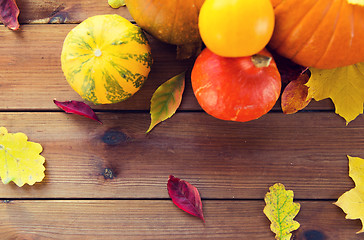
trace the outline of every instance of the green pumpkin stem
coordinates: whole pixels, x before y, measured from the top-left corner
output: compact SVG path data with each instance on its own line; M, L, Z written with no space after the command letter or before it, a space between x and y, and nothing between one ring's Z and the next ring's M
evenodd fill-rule
M258 68L267 67L269 66L272 59L272 57L267 56L259 54L254 54L256 55L251 56L251 61L253 62L254 66Z

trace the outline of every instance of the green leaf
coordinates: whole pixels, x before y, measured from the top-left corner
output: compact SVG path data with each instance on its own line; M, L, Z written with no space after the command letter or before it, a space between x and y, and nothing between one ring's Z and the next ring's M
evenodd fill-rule
M32 186L35 182L39 182L43 180L45 168L43 165L45 161L44 157L40 155L43 149L40 144L28 141L27 136L23 133L8 133L7 129L3 127L0 127L0 176L3 183L6 184L12 181L18 186L21 187L26 183Z
M270 228L272 232L276 234L275 238L278 240L291 240L291 231L297 230L300 225L298 222L293 220L293 219L298 213L300 209L300 203L293 203L293 191L289 190L285 190L284 184L277 183L269 188L270 192L266 193L265 200L266 205L263 211L268 218L271 222Z
M182 99L182 95L185 87L185 72L184 72L170 79L161 85L154 93L151 100L151 106L150 110L151 118L151 123L149 128L146 133L150 132L154 126L163 121L171 117L175 113L178 108L180 104Z

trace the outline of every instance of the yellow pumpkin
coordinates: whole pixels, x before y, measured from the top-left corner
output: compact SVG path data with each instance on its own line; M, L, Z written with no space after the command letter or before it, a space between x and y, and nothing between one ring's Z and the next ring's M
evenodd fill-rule
M151 50L146 37L141 29L119 15L99 15L88 18L69 32L64 42L61 57L62 69L67 80L71 86L83 99L98 104L116 103L127 99L140 89L149 74L152 62Z

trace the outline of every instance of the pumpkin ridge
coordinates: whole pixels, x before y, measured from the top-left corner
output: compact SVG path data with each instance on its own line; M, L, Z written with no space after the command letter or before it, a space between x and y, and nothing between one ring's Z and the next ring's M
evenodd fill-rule
M318 30L320 25L324 22L326 17L330 12L331 7L334 7L333 2L334 1L330 1L330 5L327 8L327 10L323 16L320 21L317 25L317 26L314 30L311 35L307 40L307 41L302 43L301 46L296 53L291 56L291 59L295 59L296 56L300 53L305 50L304 46L309 45L310 41L315 37L315 32L316 34ZM330 39L326 45L326 47L331 40L332 39ZM333 33L335 30L334 28L334 30ZM326 53L326 50L325 51Z
M173 15L174 17L173 16L173 21L170 22L172 22L171 24L172 34L170 34L168 41L171 42L175 42L173 41L178 39L179 38L175 38L176 32L174 31L173 30L175 26L177 19L177 15L179 11L178 11L180 4L180 0L176 0L176 4L175 11Z
M313 66L315 66L321 62L322 60L322 59L326 58L327 53L329 52L337 34L338 30L337 30L339 25L338 23L342 14L341 14L343 6L344 5L346 0L342 0L341 2L340 11L339 10L334 24L336 24L335 25L333 33L331 36L330 40L328 44L326 44L326 48L324 52L320 57L318 60L319 61L314 62ZM347 54L348 51L343 51Z
M278 49L282 47L287 40L287 39L291 37L292 33L296 30L298 25L302 23L302 22L308 15L308 13L314 10L314 7L321 1L315 1L313 6L311 6L309 11L302 17L304 18L299 19L296 24L292 24L293 27L291 28L289 32L284 38L280 39L279 43L273 47L275 48L273 49ZM275 8L275 10L278 6L282 6L282 4L286 1L284 0ZM285 7L284 4L283 7ZM274 33L273 34L274 36Z

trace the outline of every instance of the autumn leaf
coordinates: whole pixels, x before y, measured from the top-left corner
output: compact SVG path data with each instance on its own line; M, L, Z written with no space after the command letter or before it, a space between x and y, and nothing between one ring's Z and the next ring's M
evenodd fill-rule
M341 195L338 200L334 204L341 208L346 214L346 219L360 219L363 226L361 230L356 233L364 233L364 200L363 202L364 196L364 159L358 158L360 157L355 157L347 156L349 160L349 175L355 183L355 187Z
M349 4L360 5L360 6L364 6L364 0L347 0Z
M125 6L125 0L108 0L108 3L111 7L116 9L122 7L120 6Z
M358 115L363 113L364 91L364 63L358 63L358 64L332 69L320 69L310 68L311 76L307 84L306 84L309 88L308 93L308 97L311 97L318 101L327 98L331 98L335 106L335 112L345 119L347 124L351 121L355 119Z
M185 72L184 72L170 79L161 85L154 93L151 100L151 106L150 110L151 118L151 123L149 128L146 133L150 132L154 126L163 121L171 117L175 113L179 106L182 100L182 95L184 90L185 84Z
M82 102L76 101L70 101L60 102L56 100L54 100L54 103L64 111L67 113L71 113L79 115L84 116L91 119L100 122L98 123L102 123L98 118L94 111L86 104Z
M280 240L290 240L292 235L290 232L298 229L300 225L298 222L293 220L293 219L298 213L300 209L300 203L293 203L293 191L289 190L285 190L284 184L277 183L269 188L270 192L266 193L265 200L266 205L263 211L268 218L271 222L270 228L272 232L276 233L275 239Z
M167 187L169 195L175 205L184 211L194 216L198 217L204 221L203 213L202 208L202 203L199 192L196 187L185 181L170 175L168 180Z
M45 168L43 165L45 161L44 157L40 155L43 149L40 144L28 141L27 136L23 133L8 133L7 129L3 127L0 127L0 176L3 183L6 184L12 181L18 186L20 187L26 184L32 185L36 182L40 182L43 180Z
M17 30L19 27L18 17L20 12L15 1L16 0L0 0L0 19L3 24L9 28L13 30Z
M283 113L287 114L291 114L295 113L300 110L304 109L310 102L312 98L308 98L308 87L304 84L306 84L309 78L308 74L306 73L302 73L298 78L298 79L291 81L285 88L282 94L281 99L281 106Z

